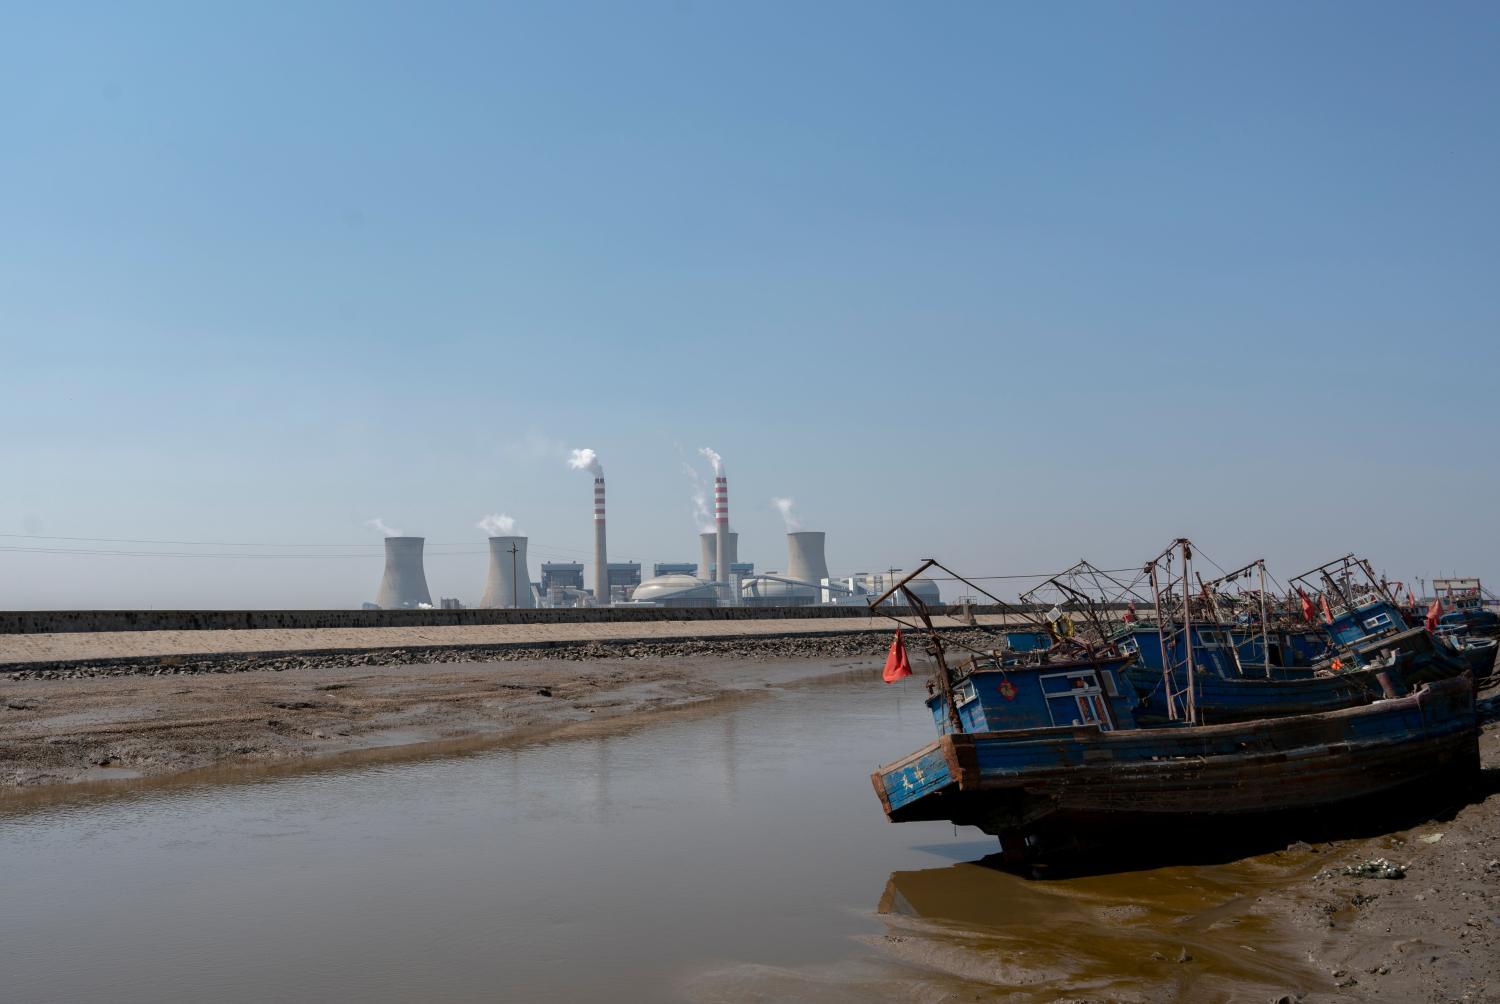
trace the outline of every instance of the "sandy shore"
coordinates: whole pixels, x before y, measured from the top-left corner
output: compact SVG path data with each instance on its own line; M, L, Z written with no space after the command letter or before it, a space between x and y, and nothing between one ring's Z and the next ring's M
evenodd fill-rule
M1249 912L1287 924L1307 960L1327 975L1324 989L1306 994L1305 1001L1500 1001L1500 728L1490 725L1481 736L1482 777L1469 802L1414 825L1381 836L1312 846L1297 844L1272 857L1288 871L1288 885L1257 900ZM1398 865L1402 878L1375 878L1343 873L1382 859Z

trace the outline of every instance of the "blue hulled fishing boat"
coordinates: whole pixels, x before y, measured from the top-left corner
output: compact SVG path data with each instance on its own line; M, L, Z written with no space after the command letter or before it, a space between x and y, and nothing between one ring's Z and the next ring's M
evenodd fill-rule
M998 836L1005 859L1018 863L1116 838L1130 828L1152 828L1169 822L1231 820L1344 805L1410 787L1464 778L1479 767L1473 687L1467 678L1437 681L1405 696L1375 698L1357 707L1219 725L1200 725L1190 682L1183 719L1149 728L1136 718L1137 704L1120 683L1127 657L1043 658L1031 664L978 657L950 672L940 637L932 635L935 670L928 701L940 737L935 742L871 774L875 791L891 821L943 819ZM928 561L913 576L937 564Z

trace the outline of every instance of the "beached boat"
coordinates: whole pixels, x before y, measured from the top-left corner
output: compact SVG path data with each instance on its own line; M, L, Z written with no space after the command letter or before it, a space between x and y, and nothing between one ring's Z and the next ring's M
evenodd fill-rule
M1113 838L1129 827L1149 828L1170 822L1242 819L1343 805L1435 781L1456 782L1478 770L1478 750L1473 685L1467 676L1433 682L1406 696L1373 698L1353 708L1216 725L1198 724L1194 685L1188 682L1182 719L1151 728L1136 719L1137 704L1119 683L1124 661L1099 657L1021 665L974 658L953 673L936 634L929 649L935 656L933 691L927 702L941 738L902 760L874 771L872 783L891 821L944 820L977 827L1000 838L1003 856L1016 863Z
M1138 656L1125 675L1142 700L1135 716L1144 726L1161 723L1191 717L1201 725L1338 710L1405 694L1424 683L1470 674L1488 676L1484 651L1459 649L1457 645L1435 637L1423 627L1410 627L1387 585L1375 578L1367 561L1348 555L1294 579L1307 627L1299 630L1284 622L1273 624L1265 611L1282 607L1281 601L1237 606L1256 624L1229 625L1221 611L1236 608L1217 593L1222 580L1202 584L1196 596L1188 590L1191 543L1181 539L1154 561L1159 566L1152 578L1158 612L1155 626L1135 627L1115 638L1120 651ZM1238 577L1262 562L1229 574ZM1322 642L1312 641L1316 629Z
M1020 862L1110 839L1126 827L1149 828L1186 820L1201 822L1332 807L1435 781L1453 782L1479 769L1473 689L1466 677L1430 683L1414 694L1330 712L1219 725L1104 729L1098 723L1053 725L1034 715L986 714L1010 725L984 732L946 733L932 744L873 773L872 781L889 820L944 820L977 827L999 838L1006 860ZM991 689L972 678L977 694Z

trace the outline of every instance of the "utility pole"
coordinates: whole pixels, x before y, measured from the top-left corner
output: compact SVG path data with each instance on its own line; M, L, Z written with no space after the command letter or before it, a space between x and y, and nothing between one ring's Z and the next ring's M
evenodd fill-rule
M512 540L509 550L512 556L512 563L513 609L519 609L519 596L520 584L517 578L517 557L519 549L516 543ZM529 582L526 587L529 589Z

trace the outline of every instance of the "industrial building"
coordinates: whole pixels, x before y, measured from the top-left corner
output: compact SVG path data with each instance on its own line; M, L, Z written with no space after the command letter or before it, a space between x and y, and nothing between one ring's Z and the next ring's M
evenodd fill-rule
M679 575L698 576L698 564L678 562L658 562L653 564L653 577L660 577L666 575Z
M547 606L559 607L577 605L580 598L586 595L584 584L584 565L580 562L543 562L540 567L539 590Z
M642 582L642 565L638 562L610 562L607 566L607 577L610 602L628 599Z

